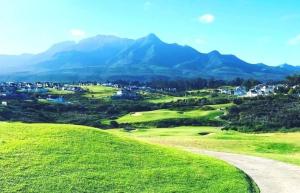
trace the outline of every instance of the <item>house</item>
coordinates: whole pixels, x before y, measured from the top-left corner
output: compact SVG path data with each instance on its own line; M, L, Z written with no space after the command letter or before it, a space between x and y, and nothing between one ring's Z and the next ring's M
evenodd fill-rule
M28 94L29 93L38 93L42 94L43 93L47 93L48 91L49 90L41 87L35 87L37 88L33 88L27 89Z
M218 89L219 93L223 94L227 94L230 95L234 94L234 91L231 89L225 88L222 88Z
M129 90L124 89L117 91L117 93L113 96L111 97L114 99L123 99L136 100L140 98L140 97L136 92Z
M63 104L64 102L65 104L65 101L63 97L53 98L52 99L50 95L46 100L50 102Z
M262 96L266 96L270 95L275 94L275 92L277 87L274 85L258 84L260 85L257 85L252 88L246 93L246 97L251 97Z
M77 92L85 92L85 90L83 88L76 86L72 88L72 91Z
M5 101L2 101L1 104L3 106L7 106L9 104Z
M247 92L245 87L239 86L240 87L236 87L234 90L234 95L237 96L244 96L248 93Z
M275 88L275 86L271 85L261 85L263 86L259 87L259 89L262 95L267 95L274 94Z
M124 90L119 90L118 92L117 90L116 96L122 96L124 92L122 91Z
M255 89L251 89L247 92L246 96L249 97L257 97L259 94L257 90Z

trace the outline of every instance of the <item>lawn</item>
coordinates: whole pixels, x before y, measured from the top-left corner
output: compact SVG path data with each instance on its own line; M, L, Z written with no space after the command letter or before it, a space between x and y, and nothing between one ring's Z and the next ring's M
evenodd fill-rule
M113 96L118 90L117 88L109 87L98 85L96 86L83 86L81 87L87 91L88 92L84 94L84 97L95 99L102 99Z
M247 154L269 158L293 164L300 165L300 133L277 133L255 134L249 134L232 131L222 131L218 128L212 127L175 127L177 128L147 129L141 129L133 131L129 133L122 130L114 130L113 132L154 143L187 148L197 148L209 150L228 152Z
M148 99L145 101L152 103L166 103L175 102L179 100L195 99L200 99L204 97L198 96L184 96L180 97L165 95L161 96L156 98Z
M134 193L182 192L229 193L239 193L250 192L251 186L243 173L224 162L203 156L200 156L177 150L135 141L123 136L117 136L107 132L88 127L69 125L41 124L0 123L0 188L1 192L99 192L123 192Z
M117 119L117 122L122 123L139 123L155 121L170 119L191 118L204 118L213 119L217 116L223 114L223 111L219 110L220 109L214 110L202 110L200 109L188 111L180 111L164 109L160 109L160 110L149 111L143 112L137 112L128 114Z
M165 94L155 93L146 93L148 92L142 93L142 94L146 100L144 100L150 103L155 103L157 104L162 103L166 103L175 102L179 100L196 99L200 99L206 97L208 97L209 93L207 92L201 91L197 91L191 92L193 91L188 91L186 95L187 96L173 96ZM194 95L191 95L192 94Z
M50 88L49 90L49 94L56 95L70 95L76 93L74 91L62 90L61 90Z

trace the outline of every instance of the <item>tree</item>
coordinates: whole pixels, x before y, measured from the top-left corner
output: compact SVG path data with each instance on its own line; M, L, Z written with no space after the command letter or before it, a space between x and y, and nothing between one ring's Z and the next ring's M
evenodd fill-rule
M251 89L252 87L261 83L262 82L260 82L257 80L251 79L247 79L249 80L244 80L244 83L243 81L242 86L246 87L247 90Z
M118 128L119 127L119 123L118 122L113 120L114 121L110 121L110 126L113 128Z
M295 75L291 76L288 76L286 79L286 83L290 86L299 85L300 83L300 75Z

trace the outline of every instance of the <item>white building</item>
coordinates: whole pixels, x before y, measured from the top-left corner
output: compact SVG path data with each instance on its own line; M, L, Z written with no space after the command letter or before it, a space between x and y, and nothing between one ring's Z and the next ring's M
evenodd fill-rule
M122 90L118 90L120 91L117 91L116 95L118 96L122 96L123 95L123 91Z
M248 93L247 92L245 87L239 86L240 87L236 87L234 90L234 95L237 96L244 96Z
M247 92L246 96L249 97L255 97L259 95L259 94L255 89L251 89Z
M264 86L260 88L261 92L265 95L269 95L274 93L275 89L275 86L271 85L273 86L265 85Z

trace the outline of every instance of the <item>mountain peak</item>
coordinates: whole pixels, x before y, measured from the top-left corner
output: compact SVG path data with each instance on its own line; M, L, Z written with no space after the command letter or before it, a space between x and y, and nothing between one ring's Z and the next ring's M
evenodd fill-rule
M209 53L207 54L211 55L215 55L220 56L221 54L219 51L215 50L214 50Z
M152 39L159 39L156 34L152 33L149 34L145 37Z
M142 39L148 42L160 42L162 41L158 38L159 37L154 34L154 33L150 33L150 34L143 38Z
M299 66L295 66L285 63L283 64L278 66L279 68L292 71L295 70L299 71L300 69L300 67Z
M281 67L291 67L292 65L285 63L281 65L278 66Z
M281 79L290 74L300 73L300 67L296 66L284 65L281 67L270 67L263 64L253 65L244 61L233 55L223 54L216 50L206 54L200 52L188 46L183 46L176 44L168 44L158 38L155 34L151 34L135 40L106 35L100 35L84 39L78 42L63 42L55 45L49 50L39 54L26 57L22 56L0 56L0 67L6 67L4 73L1 71L2 74L9 72L19 72L24 69L24 65L28 70L28 74L22 76L30 77L31 73L43 72L46 80L51 79L55 75L60 80L66 80L70 81L81 80L91 80L90 77L94 77L97 80L108 80L116 78L127 79L127 77L133 80L141 80L152 79L157 77L174 78L198 78L196 77L223 79L233 79L237 77L250 78L254 78L266 80L270 77L275 80ZM65 69L70 76L65 76ZM92 70L84 70L87 68Z

